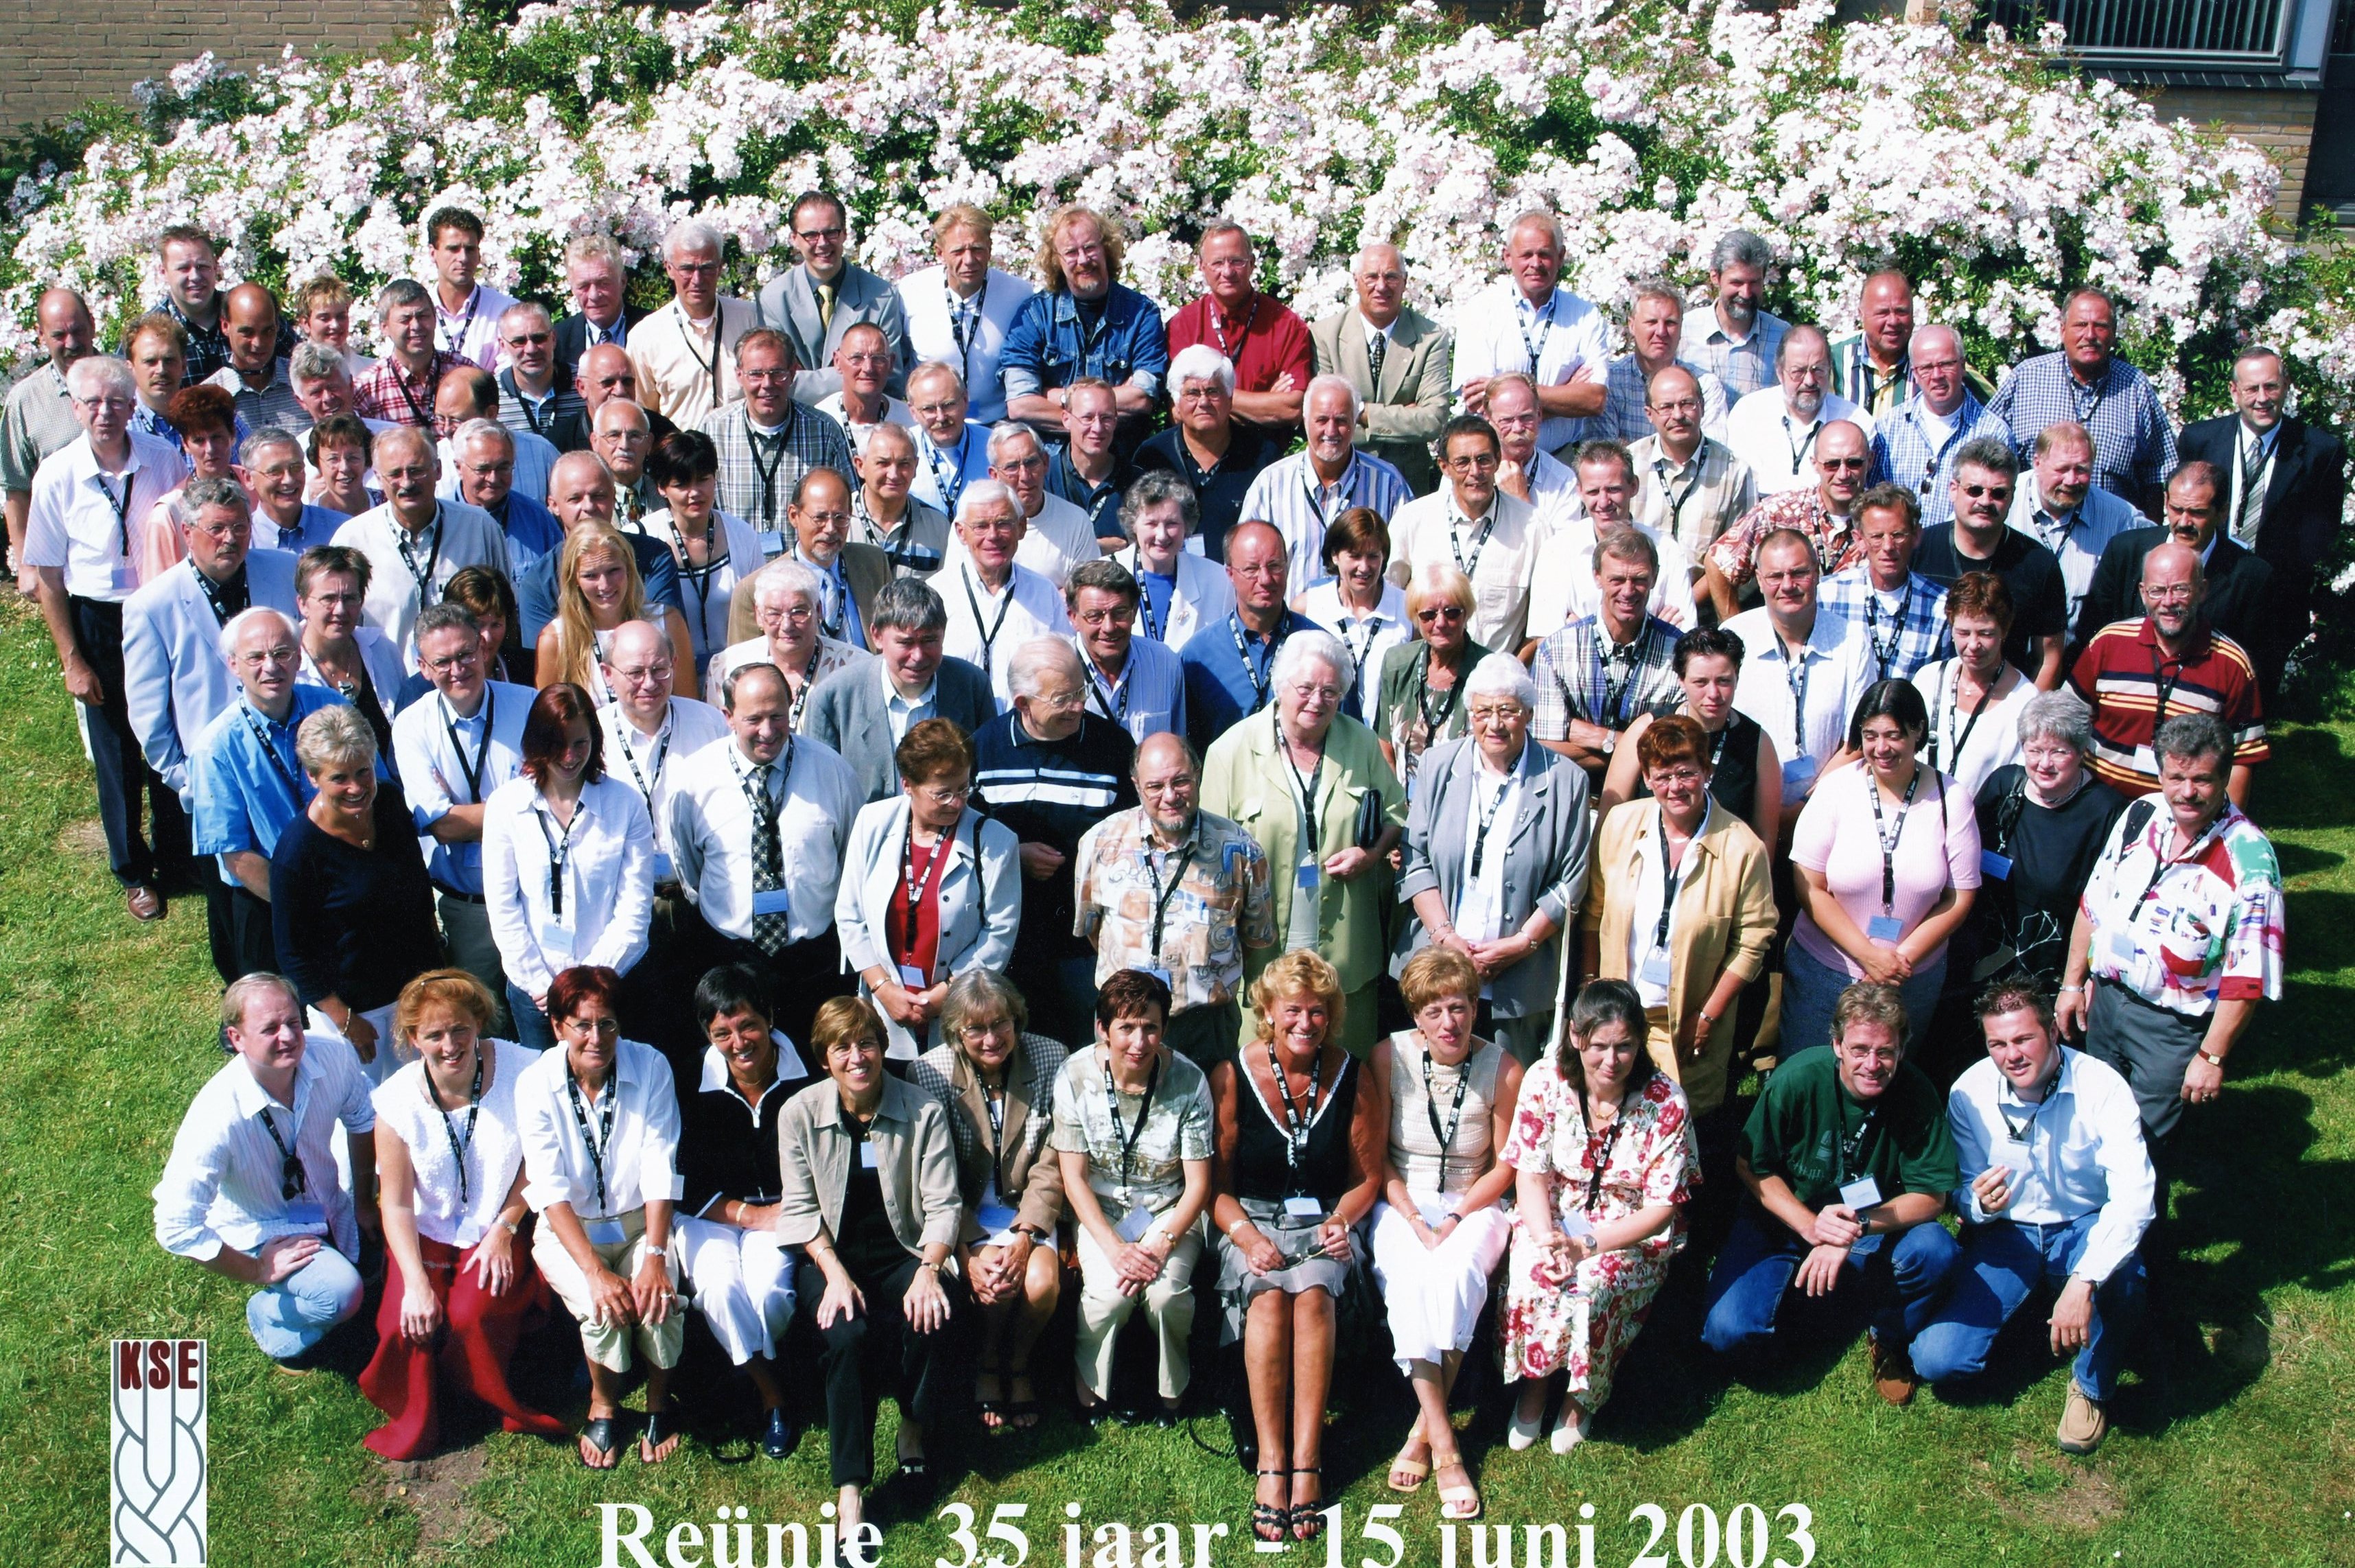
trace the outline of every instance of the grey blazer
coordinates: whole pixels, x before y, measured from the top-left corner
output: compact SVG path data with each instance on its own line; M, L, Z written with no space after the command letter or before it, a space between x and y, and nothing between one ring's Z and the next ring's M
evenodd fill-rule
M1356 389L1366 408L1368 438L1360 444L1398 467L1417 496L1436 488L1437 471L1430 448L1451 412L1452 333L1412 309L1402 309L1391 327L1379 387L1372 382L1363 319L1354 304L1313 324L1310 328L1316 372L1340 374Z
M802 731L834 749L850 764L870 803L898 795L901 791L894 755L896 748L885 707L884 677L873 662L864 662L821 680L811 694ZM937 672L934 704L937 715L951 720L970 736L997 716L989 677L975 666L955 656L944 656Z
M885 1074L882 1099L867 1136L875 1152L882 1199L895 1235L912 1254L937 1242L954 1250L963 1220L956 1153L945 1106L894 1075ZM822 1222L829 1236L838 1233L854 1147L837 1085L827 1077L793 1095L777 1119L783 1194L775 1228L781 1245L804 1245L817 1234Z
M877 593L892 579L890 560L879 547L850 541L841 547L840 562L863 628L868 624ZM745 641L762 635L758 623L756 579L779 561L794 558L792 549L741 579L731 595L727 633L730 644Z
M822 326L816 297L806 266L798 264L771 282L762 291L757 301L762 322L783 334L794 345L801 368L794 387L796 401L813 404L841 389L842 379L831 361L843 336L853 325L868 322L884 332L893 357L893 370L885 389L891 396L904 396L906 372L911 368L903 303L893 285L855 263L846 262L838 279L830 325Z
M1519 763L1521 792L1513 823L1492 826L1488 852L1494 852L1497 834L1504 834L1503 931L1509 933L1526 923L1533 910L1542 910L1559 928L1548 944L1494 978L1492 1006L1497 1018L1537 1018L1553 1009L1563 960L1564 937L1582 902L1590 870L1592 826L1585 771L1531 739ZM1467 737L1438 744L1424 754L1411 807L1399 891L1402 904L1430 888L1440 891L1452 912L1465 883L1475 802L1476 740ZM1414 953L1428 944L1431 934L1411 912L1399 922L1391 969L1396 976Z

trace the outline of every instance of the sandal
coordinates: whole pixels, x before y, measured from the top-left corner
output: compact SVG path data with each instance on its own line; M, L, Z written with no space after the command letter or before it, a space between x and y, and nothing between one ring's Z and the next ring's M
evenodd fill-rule
M675 1413L668 1410L648 1412L640 1440L640 1456L642 1463L650 1466L665 1463L677 1453L676 1446L657 1456L657 1452L666 1444L675 1445L680 1435Z
M977 1367L975 1397L978 1417L982 1425L993 1434L1006 1430L1005 1374L1001 1364L984 1363ZM982 1379L996 1380L1000 1390L999 1397L992 1398L979 1396L978 1388Z
M1399 1494L1412 1494L1420 1490L1432 1473L1433 1464L1418 1424L1390 1467L1387 1482L1390 1489ZM1409 1451L1419 1445L1425 1446L1427 1457L1420 1459L1409 1457Z
M615 1467L617 1445L615 1435L616 1418L613 1416L589 1418L579 1436L581 1462L585 1467L601 1470ZM601 1464L591 1458L590 1453L592 1449L605 1460Z
M1027 1431L1037 1427L1040 1418L1040 1403L1036 1395L1035 1383L1031 1398L1011 1398L1013 1385L1018 1382L1031 1382L1031 1374L1026 1370L1009 1369L1005 1375L1004 1388L1008 1397L1003 1408L1003 1416L1006 1428L1017 1431Z
M1318 1497L1306 1504L1294 1503L1289 1509L1291 1531L1294 1540L1303 1542L1315 1541L1323 1533L1327 1523L1323 1511L1326 1504L1321 1493L1321 1467L1294 1467L1290 1475L1309 1474L1319 1477Z
M1477 1490L1472 1484L1459 1450L1442 1455L1433 1451L1433 1464L1442 1477L1451 1470L1464 1475L1465 1485L1450 1487L1442 1480L1437 1488L1440 1500L1440 1517L1444 1521L1459 1522L1477 1520L1482 1512L1482 1503Z
M1255 1541L1281 1543L1285 1541L1291 1520L1290 1506L1266 1503L1259 1500L1255 1497L1251 1506L1251 1526ZM1261 1477L1287 1476L1282 1469L1260 1469L1254 1473Z

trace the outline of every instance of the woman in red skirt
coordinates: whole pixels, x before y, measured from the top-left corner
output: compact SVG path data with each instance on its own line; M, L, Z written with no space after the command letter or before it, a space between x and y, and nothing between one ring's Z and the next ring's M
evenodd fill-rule
M465 971L442 968L413 979L400 996L394 1018L394 1038L420 1054L375 1091L377 1155L389 1272L378 1321L379 1346L358 1387L389 1419L364 1440L373 1451L394 1461L424 1457L438 1445L440 1397L451 1388L470 1392L501 1413L505 1430L560 1438L569 1431L558 1419L523 1407L507 1386L506 1367L526 1322L549 1310L549 1293L518 1232L527 1216L513 1086L533 1053L511 1042L485 1038L495 1002L487 991Z

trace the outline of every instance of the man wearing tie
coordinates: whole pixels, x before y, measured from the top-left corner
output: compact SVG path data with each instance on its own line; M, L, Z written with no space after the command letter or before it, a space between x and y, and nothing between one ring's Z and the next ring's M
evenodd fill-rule
M554 324L554 361L564 368L568 380L576 373L582 358L591 347L608 344L626 349L630 327L646 313L626 303L626 272L618 243L608 235L592 233L576 236L566 247L566 283L574 309Z
M891 397L903 395L909 365L905 314L900 295L890 283L847 260L847 214L838 198L822 192L806 192L795 200L791 218L792 237L803 261L769 283L758 297L762 321L786 336L805 369L794 389L798 400L814 404L842 389L842 377L834 361L843 336L853 325L869 323L883 333L891 358L884 390Z
M2286 658L2307 631L2316 568L2341 518L2346 491L2344 440L2286 414L2287 381L2281 357L2271 349L2254 346L2242 353L2232 367L2232 393L2235 413L2187 425L2178 447L2183 460L2213 463L2230 481L2223 515L2228 538L2273 567L2262 635L2250 648L2268 709L2275 704Z
M1392 245L1379 242L1361 249L1352 270L1357 303L1313 323L1310 333L1316 373L1346 377L1359 394L1359 444L1398 468L1417 496L1436 488L1438 474L1429 448L1450 413L1449 371L1453 356L1452 336L1436 322L1403 305L1407 279L1401 252Z

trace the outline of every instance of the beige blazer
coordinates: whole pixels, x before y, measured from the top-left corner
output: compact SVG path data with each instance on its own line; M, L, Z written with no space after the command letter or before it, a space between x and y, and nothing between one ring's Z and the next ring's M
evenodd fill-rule
M1343 375L1357 390L1365 406L1368 436L1360 444L1398 466L1416 496L1436 488L1437 471L1430 448L1451 412L1452 333L1412 309L1404 309L1392 324L1379 387L1370 378L1364 320L1355 303L1312 324L1310 331L1316 372Z
M1730 969L1747 982L1759 975L1777 919L1767 854L1751 828L1712 799L1682 871L1670 937L1672 969L1668 995L1669 1025L1672 1032L1702 1008L1721 973ZM1657 856L1656 802L1642 798L1621 804L1604 817L1584 913L1584 928L1600 933L1599 977L1628 980L1628 940L1642 858Z
M1003 1156L1001 1200L1016 1210L1016 1222L1050 1240L1065 1210L1060 1159L1048 1148L1054 1088L1067 1057L1066 1048L1048 1038L1025 1031L1007 1086L999 1145ZM976 1211L992 1173L987 1100L971 1063L955 1043L943 1041L911 1065L909 1080L948 1108L959 1158L966 1211L964 1240L976 1245L986 1237Z
M963 1221L955 1149L944 1106L932 1097L894 1076L885 1076L882 1100L867 1136L876 1151L882 1199L895 1235L912 1254L935 1243L954 1248ZM845 1123L838 1087L827 1077L794 1095L777 1120L783 1193L776 1230L780 1245L805 1245L824 1226L830 1236L838 1231L855 1141Z

